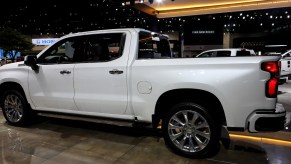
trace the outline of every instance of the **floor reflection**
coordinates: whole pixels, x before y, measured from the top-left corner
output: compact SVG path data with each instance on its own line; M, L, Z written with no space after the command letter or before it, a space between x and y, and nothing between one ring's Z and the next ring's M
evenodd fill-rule
M1 149L0 163L95 163L154 163L183 163L255 163L291 163L287 155L291 153L291 141L287 140L284 141L283 138L291 138L288 131L282 131L274 133L253 134L245 133L233 133L230 135L231 139L230 149L225 149L222 145L218 154L212 158L208 159L190 159L184 158L173 153L165 146L160 132L147 128L138 128L124 127L101 124L83 122L48 118L32 126L23 128L19 127L14 127L7 124L2 115L0 115L1 125L0 127Z

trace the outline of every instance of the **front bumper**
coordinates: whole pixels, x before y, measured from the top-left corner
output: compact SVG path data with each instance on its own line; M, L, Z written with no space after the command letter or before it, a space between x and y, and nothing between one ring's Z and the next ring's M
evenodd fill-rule
M247 126L249 132L272 132L282 130L284 127L286 115L286 111L283 106L282 104L278 104L277 102L276 107L276 109L272 111L268 110L258 110L254 112L248 117Z

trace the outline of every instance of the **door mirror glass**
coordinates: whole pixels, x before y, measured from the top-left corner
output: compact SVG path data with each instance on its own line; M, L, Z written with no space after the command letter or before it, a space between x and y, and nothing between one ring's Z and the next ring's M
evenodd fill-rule
M26 56L25 56L24 60L24 64L31 67L34 71L38 71L39 66L37 64L37 57L34 55L28 55Z

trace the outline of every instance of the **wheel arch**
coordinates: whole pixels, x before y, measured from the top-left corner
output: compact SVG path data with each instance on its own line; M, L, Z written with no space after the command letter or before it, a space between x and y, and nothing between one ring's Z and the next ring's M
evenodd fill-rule
M24 89L23 88L19 83L15 82L5 82L1 84L0 87L0 91L1 91L0 95L0 99L2 99L3 95L5 92L6 91L10 89L14 89L18 91L23 95L26 100L27 100Z
M222 125L226 125L227 124L224 110L222 105L219 99L213 94L209 92L204 90L194 89L176 89L165 92L158 99L155 108L155 112L152 119L154 129L155 128L156 128L164 117L167 111L174 105L180 102L193 102L203 106L206 107L215 120L216 121ZM211 103L208 102L213 102Z

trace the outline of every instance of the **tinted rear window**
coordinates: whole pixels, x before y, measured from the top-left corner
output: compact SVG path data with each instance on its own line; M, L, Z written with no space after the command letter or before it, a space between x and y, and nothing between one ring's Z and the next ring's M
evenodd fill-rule
M227 57L231 56L231 51L217 51L217 52L216 56L219 57Z
M237 56L252 56L250 52L251 51L237 51L236 57Z

